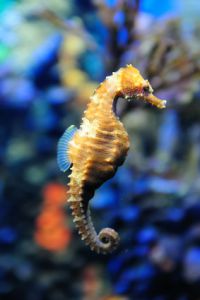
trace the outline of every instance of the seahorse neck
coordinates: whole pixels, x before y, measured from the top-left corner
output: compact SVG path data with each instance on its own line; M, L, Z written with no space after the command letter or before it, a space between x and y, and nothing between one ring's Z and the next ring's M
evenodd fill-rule
M109 114L112 116L114 115L113 108L113 104L117 94L118 94L120 90L118 81L117 76L117 74L114 74L114 75L107 77L105 81L98 87L93 95L90 99L91 100L88 106L88 109L89 113L92 109L94 113L95 116L95 111L106 113L108 116Z

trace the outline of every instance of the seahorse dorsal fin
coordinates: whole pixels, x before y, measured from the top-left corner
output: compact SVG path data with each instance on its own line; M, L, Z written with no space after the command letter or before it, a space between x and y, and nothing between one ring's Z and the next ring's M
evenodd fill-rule
M69 143L73 137L77 129L74 125L72 125L66 129L64 133L59 140L58 144L57 153L57 162L59 167L62 172L66 172L69 168L71 164L68 153L69 145Z

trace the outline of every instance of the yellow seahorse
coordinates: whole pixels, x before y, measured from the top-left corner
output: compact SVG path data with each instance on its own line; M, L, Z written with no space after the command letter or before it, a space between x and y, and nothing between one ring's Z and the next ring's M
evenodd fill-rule
M110 228L104 228L97 234L92 222L89 211L89 201L93 196L96 189L115 174L116 170L124 161L129 148L129 140L127 132L117 116L115 110L115 102L120 96L126 100L137 99L146 101L154 105L159 108L164 108L166 104L166 100L160 100L152 94L153 90L148 81L143 79L138 70L131 65L127 65L106 78L99 86L91 97L87 108L82 119L82 124L78 130L73 125L68 128L60 139L58 145L58 165L64 173L71 165L71 170L68 195L68 202L72 210L72 214L74 217L74 221L81 237L90 248L98 253L106 254L112 252L117 246L119 242L119 236L117 232Z

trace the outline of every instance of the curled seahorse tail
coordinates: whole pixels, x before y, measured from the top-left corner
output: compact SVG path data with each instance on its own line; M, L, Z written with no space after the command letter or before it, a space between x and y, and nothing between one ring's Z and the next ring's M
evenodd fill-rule
M91 249L97 251L95 252L105 254L113 252L117 247L120 239L118 234L114 229L110 228L103 228L98 235L93 225L93 223L91 219L90 212L89 208L87 208L87 222L89 225L90 230L91 228L92 237L92 241L89 245Z
M104 249L102 250L107 252L105 253L109 253L115 250L117 247L119 243L120 237L119 239L119 235L114 229L110 228L103 228L98 235L99 240L101 243L101 248Z
M105 254L113 252L117 248L119 241L119 237L118 233L114 230L110 228L105 228L101 230L99 234L97 234L92 221L88 204L89 201L82 198L81 191L76 187L70 186L70 197L68 198L68 202L72 211L73 220L77 228L82 240L84 240L85 244L89 245L91 249L99 253Z

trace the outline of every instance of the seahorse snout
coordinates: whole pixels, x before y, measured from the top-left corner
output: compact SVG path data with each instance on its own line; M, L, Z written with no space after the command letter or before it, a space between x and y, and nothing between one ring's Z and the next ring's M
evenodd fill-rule
M167 101L166 100L162 100L158 98L152 94L148 94L145 98L144 96L144 100L161 109L165 108L166 106Z

